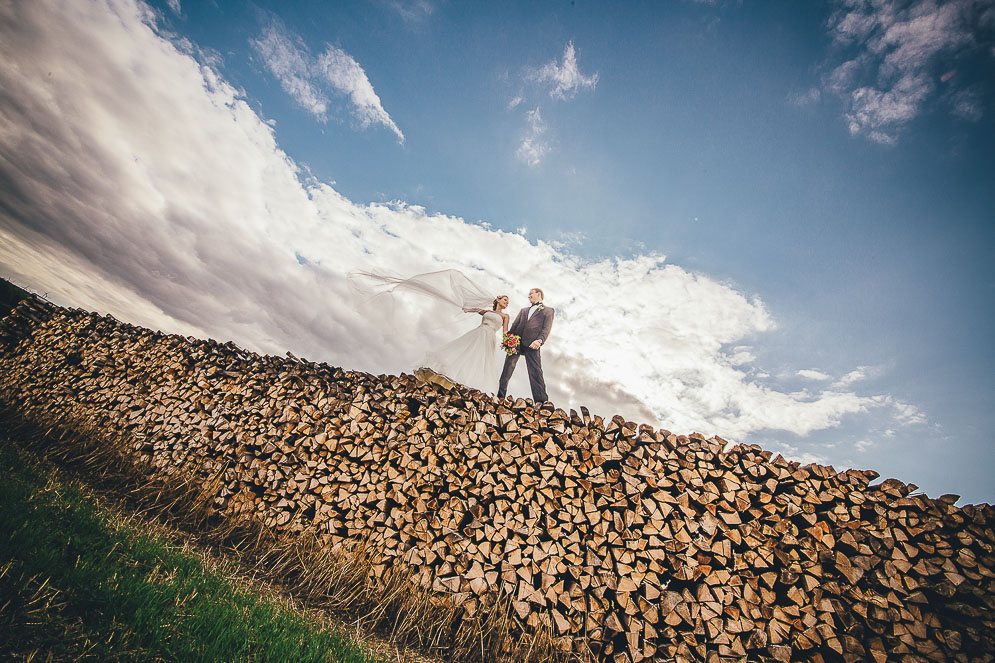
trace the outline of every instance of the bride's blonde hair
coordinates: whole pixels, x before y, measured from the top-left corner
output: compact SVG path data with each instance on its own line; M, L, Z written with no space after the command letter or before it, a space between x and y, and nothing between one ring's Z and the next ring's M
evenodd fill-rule
M508 297L506 296L508 295L498 295L494 300L492 304L492 310L496 311L498 302L499 299Z

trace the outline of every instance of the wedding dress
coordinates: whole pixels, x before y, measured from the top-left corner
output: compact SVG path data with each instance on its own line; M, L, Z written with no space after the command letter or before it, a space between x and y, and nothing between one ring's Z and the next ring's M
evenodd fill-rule
M477 389L486 393L494 393L497 387L500 371L498 361L498 335L503 325L502 316L495 312L489 311L483 314L480 325L436 350L427 353L423 366L428 368L454 382Z
M483 315L479 326L434 351L428 352L421 367L414 373L423 379L433 381L432 373L444 377L439 383L455 382L489 393L496 392L500 375L498 333L504 328L501 314L488 310ZM458 270L450 269L404 277L375 272L363 271L349 273L349 282L361 293L382 295L409 292L454 305L466 312L490 309L494 300L494 294L485 290Z

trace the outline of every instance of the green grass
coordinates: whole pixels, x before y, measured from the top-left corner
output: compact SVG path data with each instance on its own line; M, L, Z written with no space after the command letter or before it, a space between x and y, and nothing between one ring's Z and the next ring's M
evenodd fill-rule
M113 521L80 486L53 478L5 439L0 439L0 659L30 660L265 661L321 661L361 663L372 660L343 635L315 625L281 603L237 586L218 572L205 569L197 557L127 526L114 526Z
M30 296L28 292L23 289L4 279L0 278L0 318L5 317L21 300Z

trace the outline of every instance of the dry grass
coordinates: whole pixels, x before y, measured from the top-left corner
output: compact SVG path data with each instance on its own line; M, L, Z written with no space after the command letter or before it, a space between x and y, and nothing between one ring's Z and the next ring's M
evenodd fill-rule
M256 521L224 517L213 510L210 496L216 493L216 485L203 486L177 477L169 481L151 480L152 470L139 462L123 439L109 439L74 421L30 422L8 407L0 411L0 424L19 444L85 482L92 490L117 503L122 520L156 527L190 546L234 581L271 591L318 619L349 627L372 653L389 660L517 662L568 660L569 656L557 650L550 633L541 631L525 637L512 614L508 597L492 596L490 607L468 618L460 606L421 587L408 568L395 566L377 580L372 573L376 558L367 542L357 542L349 549L332 550L313 529L294 536L279 537Z

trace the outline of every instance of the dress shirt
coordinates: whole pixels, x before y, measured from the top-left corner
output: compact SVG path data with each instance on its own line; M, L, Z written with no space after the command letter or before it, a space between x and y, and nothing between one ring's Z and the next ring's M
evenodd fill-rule
M530 307L527 317L527 319L532 319L530 318L538 312L538 308L544 304L541 302L534 304ZM536 339L542 346L544 339L540 337Z

